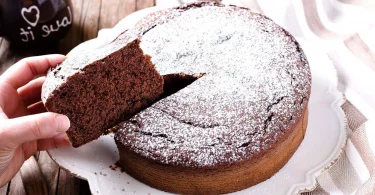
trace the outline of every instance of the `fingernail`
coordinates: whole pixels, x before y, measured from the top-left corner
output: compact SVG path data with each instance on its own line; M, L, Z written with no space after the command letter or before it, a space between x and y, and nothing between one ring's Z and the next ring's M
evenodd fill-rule
M70 127L70 121L68 117L64 115L59 114L55 116L55 120L57 121L58 125L58 130L56 131L60 132L64 132L67 131Z
M72 143L71 142L68 135L64 132L65 133L63 133L60 135L63 139L63 143L60 145L65 146L71 146Z
M68 135L65 133L64 139L69 143L69 146L73 145L72 144L71 140L70 140Z

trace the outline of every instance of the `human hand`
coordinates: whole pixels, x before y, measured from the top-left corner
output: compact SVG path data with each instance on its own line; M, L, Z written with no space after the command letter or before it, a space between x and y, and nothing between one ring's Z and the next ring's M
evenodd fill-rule
M33 78L45 74L50 67L54 67L66 58L62 55L49 55L27 58L16 63L0 76L0 187L4 186L7 182L11 180L21 167L24 161L38 151L53 148L66 146L70 145L65 133L70 128L70 121L66 116L46 111L41 100L41 90L45 77Z

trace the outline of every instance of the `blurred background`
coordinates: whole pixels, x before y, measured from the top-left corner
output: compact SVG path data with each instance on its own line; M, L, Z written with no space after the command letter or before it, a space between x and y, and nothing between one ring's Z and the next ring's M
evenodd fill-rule
M118 22L126 16L138 10L154 6L155 0L0 0L0 74L4 72L8 67L24 57L52 53L58 53L65 54L80 43L96 37L100 29L113 27Z

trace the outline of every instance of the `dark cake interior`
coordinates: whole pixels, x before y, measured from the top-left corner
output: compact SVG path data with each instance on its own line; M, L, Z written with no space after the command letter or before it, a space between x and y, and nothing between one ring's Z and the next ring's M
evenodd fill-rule
M73 146L77 147L92 140L96 139L108 129L120 122L129 118L154 101L163 91L163 79L156 71L148 56L143 54L139 46L139 40L135 40L117 51L101 59L94 62L82 69L80 73L77 73L67 79L68 84L64 84L57 90L53 94L46 103L46 107L51 111L67 115L71 121L71 128L67 133ZM60 70L57 66L55 74Z
M179 73L181 74L173 74L163 75L164 82L163 91L163 92L157 100L160 100L169 96L175 93L191 84L198 79L204 75L205 74L198 74L190 75L183 73Z

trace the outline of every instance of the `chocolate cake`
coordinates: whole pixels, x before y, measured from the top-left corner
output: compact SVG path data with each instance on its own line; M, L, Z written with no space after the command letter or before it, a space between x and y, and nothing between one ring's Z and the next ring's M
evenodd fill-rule
M82 145L97 138L110 128L122 121L128 119L159 97L163 90L163 79L155 70L149 56L143 54L139 46L140 41L137 39L130 40L118 39L118 40L104 47L96 49L87 49L70 56L62 63L48 73L42 91L42 100L48 111L64 114L68 116L71 121L71 126L67 134L73 146L77 147Z
M305 134L308 115L308 103L311 87L311 77L308 62L301 48L295 39L287 32L268 18L248 9L208 2L200 2L154 13L144 18L134 27L125 32L115 41L139 39L142 51L150 57L158 73L164 77L164 93L157 101L128 120L115 127L118 131L114 139L119 149L120 159L119 163L126 172L141 181L151 186L165 191L182 194L219 194L232 192L247 188L269 178L285 165L299 146Z

